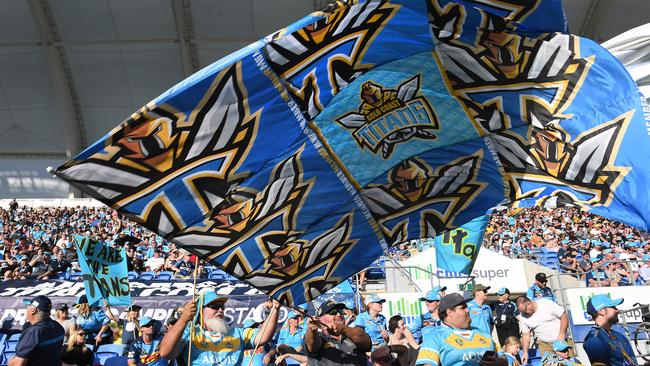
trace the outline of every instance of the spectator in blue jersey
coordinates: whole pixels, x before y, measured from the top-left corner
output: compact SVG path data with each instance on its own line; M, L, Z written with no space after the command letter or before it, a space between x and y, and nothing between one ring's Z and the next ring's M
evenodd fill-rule
M271 361L266 361L266 357L268 354L265 349L269 346L268 344L264 347L248 348L244 349L243 354L242 365L251 366L261 366L268 365ZM243 322L242 326L245 330L248 329L252 329L254 330L259 328L260 323L252 319L248 319Z
M426 293L425 296L420 298L420 301L424 301L426 305L427 311L414 319L414 320L408 327L411 332L412 333L424 339L425 328L439 326L441 323L438 313L438 307L441 298L440 291L434 288Z
M357 311L354 300L346 300L344 303L345 306L344 313L345 324L349 326L353 326L352 325L356 319L357 315Z
M139 321L139 325L142 336L139 337L131 343L127 356L129 366L167 366L168 362L160 355L160 345L162 340L162 336L156 334L155 329L156 321L149 317L144 317Z
M381 314L380 314L383 309L383 304L386 300L381 298L375 294L370 294L365 297L366 311L358 315L354 323L354 326L362 328L371 338L373 350L387 342L390 334L387 330L387 322L385 317Z
M273 336L277 323L280 305L277 301L273 300L272 311L265 321L260 325L259 329L231 327L225 319L225 305L228 299L220 296L214 291L209 291L199 296L196 303L192 301L186 303L179 318L174 326L168 330L161 343L160 351L162 356L169 360L173 360L180 354L182 359L187 360L191 348L191 356L190 365L195 366L204 366L218 364L223 366L228 365L241 365L244 349L265 345Z
M100 309L91 308L88 302L86 295L81 295L78 299L76 305L77 313L73 327L73 329L81 328L85 330L87 334L87 339L96 346L104 344L108 344L112 343L112 333L109 326L110 320L106 313Z
M544 298L557 302L557 299L552 289L550 289L547 285L548 280L545 273L540 272L535 275L535 283L528 289L527 296L525 296L532 300Z
M24 300L26 307L26 319L30 326L25 329L20 336L15 351L15 356L8 361L8 366L56 366L61 365L61 351L65 332L62 326L57 322L51 319L50 314L52 308L52 304L49 298L45 296L38 296L31 299Z
M492 287L488 286L485 286L481 284L477 284L473 290L474 298L466 304L467 306L471 320L471 325L487 334L491 334L494 323L491 308L486 303L488 290Z
M302 349L304 340L304 335L306 331L305 327L301 326L300 321L301 316L297 312L291 311L287 317L286 323L279 332L275 341L276 347L271 350L265 357L265 364L268 364L273 357L277 355L279 356L284 354L297 355L305 354ZM276 357L276 364L279 363ZM303 361L306 362L306 356Z
M517 317L520 315L516 304L510 300L510 290L502 286L497 292L498 301L493 304L493 308L495 313L495 322L498 339L500 344L504 345L505 340L509 337L519 337L520 333L519 324Z
M588 301L586 307L586 311L593 319L595 324L585 337L583 346L591 364L594 366L623 366L638 365L634 353L632 346L626 336L620 332L611 328L619 321L619 311L617 308L625 299L612 299L607 295L603 294L599 294L591 297Z
M441 298L438 309L442 324L436 331L431 334L420 347L416 364L420 365L463 366L483 366L508 365L506 358L494 355L483 357L487 351L496 352L497 347L490 335L471 325L471 320L467 306L469 299L464 299L461 294L453 293Z

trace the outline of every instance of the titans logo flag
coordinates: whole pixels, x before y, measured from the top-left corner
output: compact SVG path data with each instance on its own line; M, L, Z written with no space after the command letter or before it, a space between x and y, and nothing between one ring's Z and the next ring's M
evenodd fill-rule
M621 64L595 42L568 34L560 0L353 0L339 1L203 69L148 103L100 140L57 169L56 175L122 213L290 306L311 300L372 263L391 245L413 239L435 237L480 217L497 204L510 204L514 209L554 199L649 231L650 227L650 196L647 189L650 176L649 108ZM475 251L456 235L448 234L447 247L470 268Z

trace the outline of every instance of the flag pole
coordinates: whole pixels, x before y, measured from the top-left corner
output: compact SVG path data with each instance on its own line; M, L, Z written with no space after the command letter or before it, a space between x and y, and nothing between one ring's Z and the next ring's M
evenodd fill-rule
M269 314L263 322L264 323L258 334L264 334L269 323L268 320L273 314L274 316L274 312L279 311L279 308L276 310L275 306L273 306L271 311ZM260 346L259 344L256 344L254 349L247 366L251 366L254 359L256 353Z
M199 264L199 260L198 255L195 254L195 267L193 277L193 281L192 300L193 304L196 300L196 288L198 273ZM191 366L191 353L193 345L193 336L194 330L193 328L196 317L193 318L189 334L190 340L188 350L188 355L187 366ZM203 309L197 309L197 311L201 311Z

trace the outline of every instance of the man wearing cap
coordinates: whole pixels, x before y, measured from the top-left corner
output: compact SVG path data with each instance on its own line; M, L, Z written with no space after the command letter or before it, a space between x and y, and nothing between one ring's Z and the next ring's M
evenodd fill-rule
M52 304L49 298L45 296L38 296L34 298L24 300L26 307L26 319L31 325L22 332L17 343L14 357L8 361L8 366L28 366L32 365L47 366L61 365L61 351L65 332L62 326L57 322L51 319L50 314L52 308Z
M286 324L279 332L275 341L276 347L271 350L265 357L265 364L268 364L271 359L276 355L291 354L303 354L302 350L306 329L300 325L300 316L297 312L291 311L287 316ZM276 359L276 364L280 363Z
M519 337L520 331L517 318L520 314L515 303L509 299L510 293L508 289L503 287L497 291L498 301L493 304L496 317L496 328L500 345L504 345L506 339L511 336Z
M492 287L488 286L485 286L481 284L477 284L473 289L474 299L468 302L467 306L471 320L471 325L483 331L484 333L491 334L494 323L492 316L492 310L486 303L488 290Z
M552 342L556 340L565 340L569 322L567 314L563 308L554 301L544 298L540 298L535 300L531 300L525 296L520 296L516 301L518 310L522 314L519 318L519 324L522 335L521 337L523 353L522 362L527 364L531 329L535 333L537 345L541 355L547 352L552 352Z
M383 309L383 304L386 300L381 298L375 294L368 294L365 299L366 311L358 315L354 322L354 326L362 328L371 338L373 351L377 347L386 343L389 338L389 334L387 330L387 322L385 317L381 314L380 314Z
M144 317L137 322L142 335L131 343L127 355L129 366L139 366L143 365L150 366L167 366L168 361L160 355L160 345L163 337L155 334L155 320L149 317Z
M471 320L467 306L468 299L464 299L461 294L454 293L443 296L438 307L438 311L443 324L424 341L419 350L416 365L475 366L480 365L484 366L495 365L507 365L507 359L494 356L483 357L486 351L496 352L497 347L490 335L471 325Z
M591 297L586 305L586 311L593 318L595 325L585 337L583 345L585 351L590 361L593 366L623 366L638 365L634 355L633 349L628 339L621 333L612 329L612 326L619 322L617 305L618 307L625 299L612 299L607 295L603 294L599 294Z
M269 316L258 329L231 327L224 318L227 298L218 296L213 290L200 295L197 300L197 304L191 301L185 304L180 317L176 324L166 333L161 343L160 352L163 357L171 360L182 354L182 359L187 360L189 351L191 346L191 357L190 364L194 366L215 365L239 365L242 361L244 348L252 348L265 345L273 337L278 319L279 302L273 300L273 310Z
M545 273L540 272L535 275L535 283L528 289L527 296L529 299L534 300L540 298L545 298L557 302L557 298L551 289L546 285L548 281Z
M425 296L418 299L425 302L427 309L427 311L414 319L414 320L408 328L415 336L416 332L421 332L421 338L424 339L425 337L424 333L428 333L423 329L429 327L436 327L442 325L438 313L438 308L441 298L440 291L435 288L427 292Z
M308 358L308 365L313 366L317 365L322 366L336 365L349 366L367 366L366 352L370 351L372 346L371 339L361 327L348 327L344 322L343 314L344 304L330 300L320 306L317 312L317 319L312 318L308 319L308 326L305 336L305 351Z
M124 353L129 351L133 342L139 337L140 333L140 326L139 315L141 308L141 306L134 304L132 304L125 310L127 313L126 319L119 319L118 323L122 333L121 337Z

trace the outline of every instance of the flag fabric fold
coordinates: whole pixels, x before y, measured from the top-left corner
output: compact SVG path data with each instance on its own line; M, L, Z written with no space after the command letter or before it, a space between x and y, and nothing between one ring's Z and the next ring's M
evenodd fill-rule
M289 305L311 300L375 261L389 245L417 238L433 237L467 223L502 202L540 204L549 197L578 205L589 211L648 230L650 197L645 185L650 179L650 146L640 97L632 79L614 57L590 40L567 34L560 0L519 1L374 0L337 2L197 72L137 111L106 136L57 169L55 174L115 209Z

